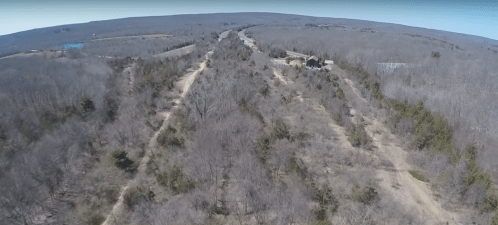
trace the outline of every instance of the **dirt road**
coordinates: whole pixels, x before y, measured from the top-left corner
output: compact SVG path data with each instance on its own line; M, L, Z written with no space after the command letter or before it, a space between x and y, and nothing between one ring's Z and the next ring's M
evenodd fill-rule
M367 132L373 139L373 145L377 147L371 152L366 150L356 149L352 147L348 140L345 129L334 122L324 108L317 102L311 99L307 98L303 101L298 95L298 100L310 108L314 112L310 112L323 119L324 123L328 124L337 136L336 141L338 141L343 149L351 151L363 151L374 159L385 158L390 160L394 166L388 170L379 167L376 172L377 177L380 182L379 184L384 191L392 195L394 199L409 209L414 210L416 215L420 218L427 224L459 224L458 219L459 217L457 213L448 211L441 207L441 203L436 200L429 188L427 183L415 179L408 171L412 169L406 160L407 156L407 152L402 149L401 141L397 137L391 133L389 128L384 125L376 112L377 109L361 96L361 92L354 87L354 83L350 80L346 78L346 73L334 65L334 73L339 74L341 81L339 82L346 95L353 119L359 116L363 117L367 125L365 128ZM279 70L274 68L273 71L275 76L284 84L290 84L289 80L284 77Z
M161 127L152 137L149 141L148 147L145 155L140 162L137 173L145 173L146 164L149 160L151 152L156 146L156 141L159 134L166 128L168 124L167 122L170 117L170 112L174 110L185 97L198 74L206 68L206 62L208 59L209 53L205 55L207 59L201 63L198 69L183 76L183 78L176 84L182 89L181 97L175 101L176 105L169 111L160 113L164 121ZM115 224L115 216L119 215L123 212L124 206L123 202L124 198L124 195L130 186L132 186L136 181L132 179L121 189L120 194L118 200L113 207L110 213L106 216L106 220L101 225L106 225Z
M377 170L377 176L380 180L380 186L385 190L392 194L399 202L408 207L417 211L419 216L428 224L446 224L447 221L450 224L458 224L458 213L447 211L441 207L441 203L436 200L432 192L428 187L428 183L415 179L408 171L412 169L410 165L407 161L407 152L401 148L401 142L396 135L392 134L390 130L375 113L377 110L374 106L370 106L367 100L363 98L359 90L355 88L353 82L345 77L341 77L345 82L346 85L342 85L342 88L345 92L347 99L354 104L362 104L363 107L368 107L368 110L351 108L351 114L354 116L362 116L367 125L365 129L369 135L373 140L373 145L377 147L372 151L379 157L387 158L394 164L394 168L390 170L381 169ZM369 113L362 113L362 111L369 111ZM336 129L338 133L342 131Z
M174 35L160 34L153 34L151 35L144 35L128 36L124 36L114 37L102 38L92 39L89 41L96 41L107 40L116 39L133 38L140 38L155 39L171 37Z
M196 45L195 44L191 45L176 49L161 53L152 56L158 58L177 57L182 56L188 54L192 52L196 49Z
M219 36L218 41L220 41L228 36L228 34L233 30L230 30L222 32Z
M297 58L301 57L306 59L310 57L310 56L300 53L289 51L286 50L286 54L292 57L299 57Z
M28 52L15 54L3 57L0 58L0 60L3 59L13 58L18 57L22 57L35 56L35 55L39 56L43 56L49 58L58 58L63 57L64 53L65 52L58 50L60 51L42 51Z
M254 40L245 36L245 33L244 33L246 29L243 30L239 32L238 33L239 38L244 41L244 44L248 46L255 52L260 52L257 47L254 43Z

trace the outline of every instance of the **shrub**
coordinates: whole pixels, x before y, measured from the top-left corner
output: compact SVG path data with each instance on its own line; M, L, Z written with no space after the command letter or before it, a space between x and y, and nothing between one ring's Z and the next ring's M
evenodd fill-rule
M262 137L258 139L257 145L256 154L263 164L265 164L266 160L268 160L270 156L271 145L273 144L272 140L270 137L266 136L263 135Z
M475 184L481 183L485 188L486 192L484 201L480 207L480 212L486 212L493 211L498 209L498 198L496 195L494 188L492 188L493 182L491 176L487 173L479 168L476 163L477 155L477 148L472 145L465 149L463 153L466 160L467 166L467 170L464 175L463 180L466 186L470 187Z
M248 113L252 116L262 125L264 125L265 124L264 119L261 113L260 113L254 109L249 107L243 100L239 105L239 109L243 112Z
M334 121L335 121L337 125L342 126L343 126L342 115L341 113L337 113L333 114L333 117L332 117Z
M412 119L415 123L413 134L415 134L413 142L414 147L421 149L430 147L433 151L447 153L452 157L453 162L455 162L460 158L456 152L452 136L452 130L447 120L442 116L432 114L424 108L423 102L420 102L414 106L411 106L405 103L393 100L390 105L399 112L401 117L407 117Z
M146 164L146 168L145 171L147 175L154 174L159 170L158 166L154 160L155 156L156 155L152 154Z
M362 189L361 190L359 186L356 186L352 188L351 199L355 201L361 202L365 204L370 204L378 200L378 194L375 189L375 188L367 186Z
M269 158L270 158L272 147L278 139L285 139L292 140L291 137L288 126L285 124L281 118L277 118L272 124L272 129L270 134L263 135L258 139L257 143L256 154L257 156L264 165ZM301 134L305 136L307 134ZM301 137L304 138L306 137Z
M92 215L91 215L88 221L88 224L91 225L98 225L102 224L105 220L105 216L104 216L100 214L94 214Z
M378 82L374 82L370 84L370 89L372 93L373 93L378 102L382 101L383 97L383 95L380 89L380 84Z
M293 136L291 137L291 141L296 141L300 142L304 141L312 136L311 135L311 134L304 132L300 131L302 132L299 132Z
M313 210L313 212L315 216L318 221L322 221L326 220L326 208L321 206Z
M352 146L356 147L365 146L370 143L372 141L370 137L364 128L364 126L360 124L361 125L352 125L348 130L348 140L351 144Z
M287 126L281 118L277 118L273 123L272 137L275 139L290 139L290 134L288 126Z
M133 207L142 201L150 201L154 198L154 194L149 188L145 186L140 185L138 186L132 187L127 190L123 197L123 202L129 209L133 209Z
M270 158L272 147L277 140L281 139L285 139L293 141L296 140L303 140L307 138L309 134L302 132L298 133L295 137L291 137L290 132L288 127L281 118L277 118L272 124L270 134L263 135L258 139L257 143L256 154L262 164L265 164L268 159Z
M426 177L417 171L413 170L409 170L409 173L415 178L421 181L425 182L429 181L425 178Z
M484 201L484 202L480 208L481 213L483 212L487 212L494 211L498 209L498 198L496 195L494 190L492 189L491 189L486 192L486 197ZM498 216L496 215L496 213L494 217Z
M339 204L336 198L333 194L331 188L326 185L322 186L322 188L321 189L317 188L315 183L313 182L312 182L309 188L311 191L314 200L318 201L321 206L325 207L329 206L330 211L334 212L338 209Z
M320 220L314 223L313 225L332 225L332 223L328 220L324 219L326 220Z
M104 109L109 120L114 121L116 118L118 113L119 105L119 104L116 99L114 99L110 97L106 97L104 100Z
M183 133L187 133L191 131L195 131L196 127L195 128L195 123L191 120L188 119L184 111L182 110L176 110L173 112L173 116L170 120L170 121L174 121L175 124L177 124L178 130Z
M177 130L169 125L167 125L169 126L165 129L161 131L156 140L159 145L165 147L172 146L176 146L182 148L183 148L185 143L184 139L180 137L180 138L176 136Z
M440 56L440 52L436 51L434 51L431 53L431 57L434 58L439 58Z
M292 95L290 95L286 97L283 95L281 95L281 99L280 101L282 105L286 105L291 103L292 101Z
M342 99L340 100L345 100L345 95L342 89L341 88L337 88L336 93L337 98Z
M94 103L89 97L85 96L81 98L79 104L83 112L87 113L90 112L95 111L95 105Z
M490 188L493 183L490 175L487 173L479 169L476 163L477 155L477 148L474 146L470 146L464 151L464 155L467 163L467 172L464 176L464 183L468 186L469 186L475 183L480 182L484 184L486 188L486 190Z
M136 169L133 166L133 161L131 160L127 157L127 153L122 149L116 149L110 154L109 158L109 162L113 165L119 168L128 171L132 171Z
M168 174L167 172L164 172L156 174L156 179L159 185L164 186L162 187L167 187L168 185Z
M74 115L78 115L78 112L76 107L72 106L63 106L65 105L58 107L56 111L56 114L60 121L65 121L65 119Z
M178 165L174 165L171 169L169 175L169 185L174 194L186 193L187 192L195 188L195 186L192 180L185 175L182 170L182 167Z
M44 129L48 131L52 131L54 127L59 121L59 119L56 114L54 114L48 111L46 111L39 116L40 126Z
M410 118L401 118L403 119L398 119L398 121L394 124L395 132L402 137L404 137L411 134L413 132L414 126L414 121Z
M265 97L265 98L269 96L270 92L270 88L268 84L266 82L261 89L260 87L259 93Z

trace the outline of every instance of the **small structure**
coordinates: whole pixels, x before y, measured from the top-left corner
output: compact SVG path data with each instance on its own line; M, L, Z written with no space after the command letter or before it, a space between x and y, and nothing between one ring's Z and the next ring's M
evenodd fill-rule
M313 69L316 68L321 68L321 63L320 65L318 57L314 56L309 57L306 61L306 67Z
M397 69L404 68L409 68L414 66L414 64L406 63L377 63L377 73L379 74L386 75L393 74Z

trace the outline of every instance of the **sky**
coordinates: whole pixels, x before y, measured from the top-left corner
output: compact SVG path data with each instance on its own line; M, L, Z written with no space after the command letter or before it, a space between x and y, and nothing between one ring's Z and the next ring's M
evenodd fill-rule
M425 0L346 0L342 1L292 0L283 1L279 0L244 0L240 1L232 0L141 0L97 0L77 1L63 0L0 0L0 35L8 34L31 29L51 26L130 17L155 16L183 14L243 12L271 12L324 17L358 19L399 24L455 32L480 36L498 40L498 1L481 1L441 0L437 1Z

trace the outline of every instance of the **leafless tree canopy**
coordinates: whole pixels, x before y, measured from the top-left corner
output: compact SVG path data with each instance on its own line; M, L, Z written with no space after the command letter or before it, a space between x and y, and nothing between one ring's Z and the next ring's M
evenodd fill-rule
M188 15L151 18L134 18L46 28L0 37L0 51L0 66L0 224L102 224L107 218L108 224L424 224L431 223L387 191L397 188L397 163L390 157L376 155L380 148L373 143L390 142L377 130L370 130L372 121L362 117L360 113L373 113L405 149L412 176L428 183L444 209L458 208L466 212L454 220L465 224L497 222L498 198L494 192L498 177L497 126L497 41L450 33L373 22L265 13L241 13L235 14ZM289 58L285 65L277 65L271 60L288 57L286 50L334 61L331 69L310 70L300 66L301 61ZM259 52L247 47L236 33L245 29L246 36L254 39ZM187 92L182 87L204 61L206 68L198 73ZM381 186L383 174L389 174L393 187ZM62 49L66 43L84 43L81 49ZM173 35L156 39L142 35L162 34ZM220 33L229 30L229 36L219 42ZM122 209L115 215L113 207L121 202ZM173 51L186 46L193 47L187 52Z

